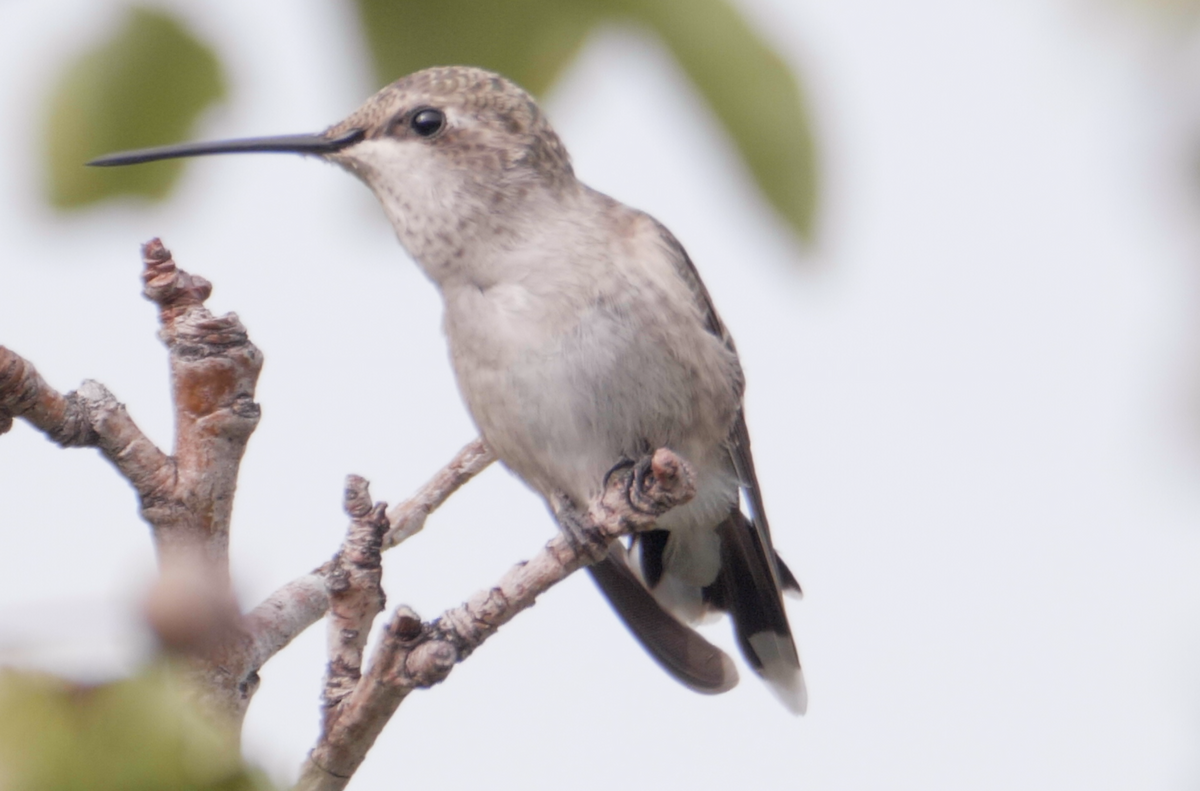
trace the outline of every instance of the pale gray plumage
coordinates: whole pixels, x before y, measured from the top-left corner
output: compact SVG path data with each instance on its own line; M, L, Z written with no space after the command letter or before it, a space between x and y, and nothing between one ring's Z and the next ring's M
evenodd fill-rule
M643 644L677 678L701 692L721 692L736 684L736 672L726 656L665 612L693 621L716 609L731 612L743 653L788 709L801 714L807 705L804 684L781 597L782 588L800 589L774 552L756 482L742 410L743 378L736 351L685 251L655 219L586 187L575 178L567 152L531 97L505 78L476 68L448 67L417 72L385 88L346 120L314 138L286 138L296 151L315 152L355 173L376 193L403 246L439 288L445 301L444 326L460 391L482 435L503 463L546 499L563 494L582 504L599 492L610 469L665 445L685 457L697 471L697 497L659 520L660 531L638 538L631 554L618 547L592 574ZM273 150L269 140L176 148L106 160L103 164L233 150ZM749 519L738 512L739 485L746 495Z

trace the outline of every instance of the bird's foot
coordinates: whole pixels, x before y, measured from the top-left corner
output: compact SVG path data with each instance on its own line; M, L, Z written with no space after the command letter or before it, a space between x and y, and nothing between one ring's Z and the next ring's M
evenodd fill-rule
M564 538L573 551L589 564L597 562L606 556L608 541L584 515L565 494L560 494L552 500L552 507Z
M627 489L633 479L630 476L632 471L638 465L634 459L622 458L619 462L610 469L605 475L603 481L603 488L607 490L612 483L614 476L620 477L624 479L622 482Z
M657 516L676 504L674 490L677 479L690 477L691 473L684 461L668 451L663 450L643 456L636 461L624 461L610 470L605 479L606 487L610 482L613 475L623 476L625 498L629 506L636 511L647 516Z

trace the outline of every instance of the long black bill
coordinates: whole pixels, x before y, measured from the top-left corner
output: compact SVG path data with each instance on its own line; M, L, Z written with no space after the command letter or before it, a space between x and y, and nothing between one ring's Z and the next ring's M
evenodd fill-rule
M336 152L362 140L365 135L364 130L354 129L336 138L327 138L320 135L292 135L239 139L198 143L187 143L116 153L103 156L86 163L89 166L107 167L136 164L178 158L229 153L260 152L302 153L322 154Z

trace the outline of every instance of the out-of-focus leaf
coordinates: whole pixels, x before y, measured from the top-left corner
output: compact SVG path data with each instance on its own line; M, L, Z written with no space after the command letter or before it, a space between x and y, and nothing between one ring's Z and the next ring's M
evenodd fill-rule
M804 238L812 239L817 202L818 183L814 142L798 83L780 57L760 39L727 0L633 0L627 4L631 11L660 35L730 133L761 188L776 208Z
M384 83L426 67L438 65L477 65L503 74L537 95L545 91L577 51L589 30L600 18L608 3L600 0L391 0L357 0L378 75Z
M10 791L265 791L271 787L260 773L246 769L237 753L236 741L204 721L194 710L171 674L159 668L132 679L88 688L41 674L0 671L0 787Z
M166 195L182 168L181 162L165 162L129 168L86 168L83 163L96 156L113 151L165 144L187 138L197 116L226 92L217 59L207 47L193 38L179 21L159 10L132 9L120 30L99 48L85 54L67 69L52 95L45 134L49 200L58 208L77 208L117 194L135 194L158 200Z
M813 139L797 81L780 58L756 34L727 0L440 0L357 0L379 78L383 83L428 66L457 64L478 65L504 74L536 94L544 93L569 63L592 27L603 21L633 20L649 27L661 37L705 97L733 139L765 195L803 238L812 238L819 185Z
M1156 10L1177 11L1191 11L1200 7L1200 0L1133 0L1133 4L1151 8Z

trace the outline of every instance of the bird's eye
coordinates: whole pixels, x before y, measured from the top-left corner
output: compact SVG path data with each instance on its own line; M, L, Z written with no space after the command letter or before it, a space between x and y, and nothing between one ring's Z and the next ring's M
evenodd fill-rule
M436 109L422 109L413 115L410 122L411 129L422 137L432 137L444 128L446 119L444 113Z

